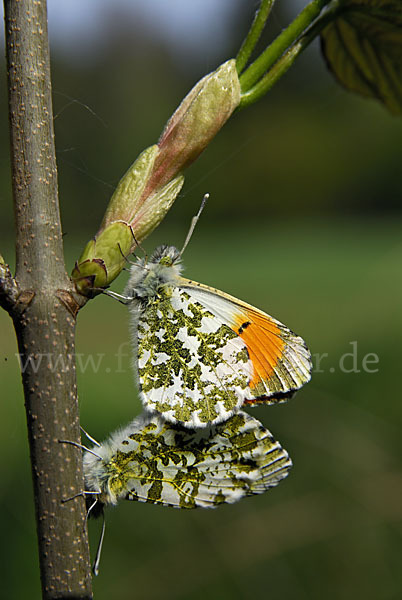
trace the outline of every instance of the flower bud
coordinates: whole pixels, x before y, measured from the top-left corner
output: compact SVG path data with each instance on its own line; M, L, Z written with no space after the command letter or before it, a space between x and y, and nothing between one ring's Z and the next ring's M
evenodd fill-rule
M130 181L127 182L126 190L120 188L121 181L112 199L113 202L117 191L122 199L122 206L126 208L125 216L132 218L130 222L119 220L108 222L113 211L107 213L100 229L94 238L88 243L76 264L72 274L78 293L90 296L100 292L102 288L107 287L119 274L123 268L127 257L133 251L137 244L149 234L164 217L174 201L184 182L184 176L178 176L160 189L154 194L146 198L141 204L137 202L137 210L130 216L130 203L125 203L125 193L130 187ZM129 171L123 178L127 178Z
M184 181L181 171L195 160L206 147L240 103L240 86L234 60L229 60L212 73L204 77L189 93L168 122L157 145L146 148L121 179L112 197L99 230L95 237L86 246L72 273L78 291L82 294L91 296L110 284L123 268L125 259L144 238L161 222L180 191Z
M158 143L160 151L155 160L152 177L148 185L151 189L168 181L178 173L191 164L201 153L215 136L239 104L241 91L235 61L233 59L226 62L217 69L200 80L184 99L168 122L162 134Z

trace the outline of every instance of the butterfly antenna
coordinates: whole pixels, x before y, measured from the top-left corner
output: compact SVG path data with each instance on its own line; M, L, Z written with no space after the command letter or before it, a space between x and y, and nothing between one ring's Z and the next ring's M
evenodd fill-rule
M93 574L96 576L99 574L99 567L101 554L103 543L105 532L105 517L103 509L102 512L102 520L103 518L101 534L99 541L95 559L92 569Z
M201 203L201 205L198 212L192 219L189 230L186 237L184 244L179 254L180 259L191 238L194 231L196 225L204 208L205 204L209 197L209 193L205 194Z
M145 262L149 261L148 260L148 256L146 251L137 239L135 235L132 227L130 225L130 228L131 234L136 245L142 251L144 255Z

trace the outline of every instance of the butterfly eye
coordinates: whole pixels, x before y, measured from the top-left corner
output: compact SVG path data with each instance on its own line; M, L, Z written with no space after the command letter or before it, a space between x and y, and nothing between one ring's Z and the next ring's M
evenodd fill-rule
M173 265L173 261L172 257L168 256L163 256L160 261L160 265L161 265L165 266L170 267Z

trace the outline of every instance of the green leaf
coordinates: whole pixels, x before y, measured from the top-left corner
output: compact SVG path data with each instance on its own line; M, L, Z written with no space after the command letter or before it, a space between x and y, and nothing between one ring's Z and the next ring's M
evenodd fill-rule
M323 53L329 68L341 84L348 89L364 96L379 99L394 115L402 113L402 0L340 0L338 4L338 15L322 32L321 37Z

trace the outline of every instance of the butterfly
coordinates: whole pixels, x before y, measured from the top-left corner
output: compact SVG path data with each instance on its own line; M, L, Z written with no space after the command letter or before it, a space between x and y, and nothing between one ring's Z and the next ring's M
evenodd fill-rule
M244 404L272 403L284 401L310 380L311 358L304 340L276 319L246 303L218 290L181 276L181 257L187 245L205 202L206 196L200 210L194 218L182 250L166 245L158 247L149 260L141 257L130 267L130 276L123 296L112 292L106 292L129 306L134 354L134 369L143 405L148 410L158 412L168 421L192 428L203 427L225 421Z
M83 460L86 493L90 504L95 508L94 515L102 511L104 505L115 505L121 498L179 508L212 508L224 503L233 503L246 496L263 493L280 482L287 475L292 463L287 453L260 422L241 410L224 423L192 431L179 425L173 425L158 415L144 412L124 428L111 435L103 444L96 444L93 449L86 449Z

